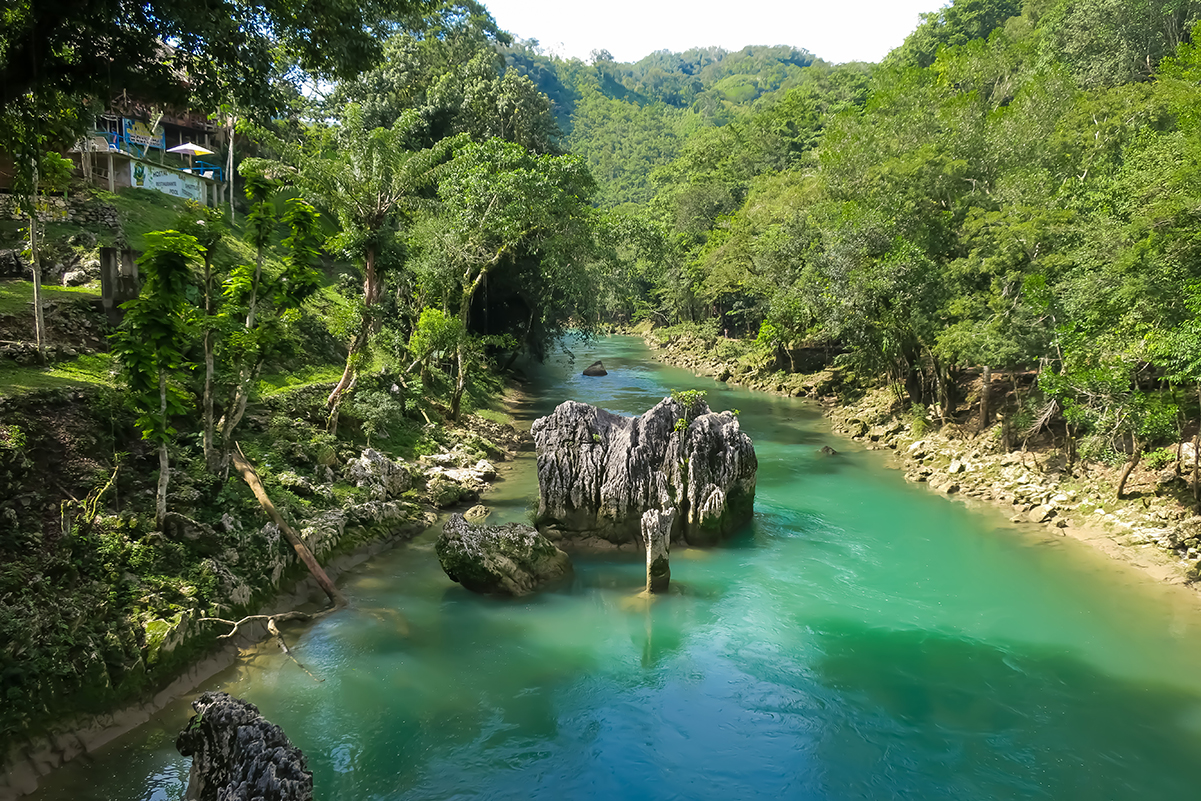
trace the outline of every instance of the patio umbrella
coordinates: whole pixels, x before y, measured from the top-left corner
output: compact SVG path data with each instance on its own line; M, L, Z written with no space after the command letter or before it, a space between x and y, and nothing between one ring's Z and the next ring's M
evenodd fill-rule
M187 154L189 158L189 168L191 168L193 156L200 155L211 155L216 152L202 146L191 143L184 143L169 149L166 152L174 153Z

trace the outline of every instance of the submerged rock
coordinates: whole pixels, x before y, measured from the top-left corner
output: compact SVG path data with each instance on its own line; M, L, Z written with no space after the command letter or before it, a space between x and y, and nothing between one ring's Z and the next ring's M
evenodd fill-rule
M197 712L176 739L177 750L184 756L191 756L193 761L186 798L202 801L309 801L313 798L313 780L302 752L291 743L280 727L264 719L255 705L221 692L206 692L191 704Z
M573 568L569 556L527 524L513 523L502 526L476 526L468 523L462 515L454 513L445 525L435 547L441 565L448 577L474 592L518 596L529 594L544 584L570 574Z
M639 417L623 417L574 400L563 403L550 415L534 422L532 429L537 451L540 498L536 527L553 540L598 537L616 544L641 543L642 516L647 510L678 510L671 525L671 538L693 544L711 544L752 518L757 465L753 444L731 412L713 413L702 400L687 407L677 399L667 398Z
M593 363L583 370L583 375L586 376L596 377L605 376L608 374L604 366L602 361L598 360Z

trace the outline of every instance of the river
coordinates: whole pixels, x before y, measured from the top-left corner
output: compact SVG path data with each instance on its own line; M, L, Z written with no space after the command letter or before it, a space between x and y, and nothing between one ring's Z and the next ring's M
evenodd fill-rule
M444 577L433 552L434 531L386 553L341 579L353 607L290 633L297 657L322 681L318 684L270 646L205 684L255 702L307 755L320 799L987 799L1179 799L1197 797L1196 765L1201 764L1201 607L1192 591L1159 584L1081 544L1045 530L1011 525L995 509L974 509L906 483L885 457L835 438L814 404L732 388L656 363L636 338L611 337L575 346L574 362L560 352L532 373L534 400L519 412L525 425L566 398L589 402L623 414L640 414L673 389L706 388L713 409L737 409L760 459L754 524L720 548L673 551L671 593L649 600L637 596L646 570L636 556L577 556L571 587L513 602L471 595ZM34 799L181 799L189 765L172 746L191 709L181 700L137 730L47 778ZM523 457L484 501L496 508L491 521L524 520L537 491L532 457ZM585 379L579 371L601 357L610 375ZM833 458L816 453L824 443L844 451Z

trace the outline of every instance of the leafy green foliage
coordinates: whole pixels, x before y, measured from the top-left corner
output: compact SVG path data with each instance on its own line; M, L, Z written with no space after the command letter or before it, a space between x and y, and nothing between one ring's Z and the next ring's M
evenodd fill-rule
M157 443L166 442L175 432L169 423L170 416L184 413L185 406L178 392L166 391L166 413L160 406L160 382L186 366L185 352L189 336L190 310L187 298L192 284L192 262L199 256L197 239L173 230L147 236L149 247L138 262L144 284L139 297L124 304L125 319L113 342L113 352L120 362L124 379L129 390L128 399L138 413L138 424L145 439Z

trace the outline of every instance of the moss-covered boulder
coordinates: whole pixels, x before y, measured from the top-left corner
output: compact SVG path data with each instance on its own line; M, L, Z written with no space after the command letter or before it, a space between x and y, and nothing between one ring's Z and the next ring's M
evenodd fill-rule
M518 596L529 594L547 583L563 578L573 572L569 556L527 524L513 523L502 526L473 526L461 514L454 514L446 523L436 545L436 552L442 567L448 576L468 589L478 593Z

